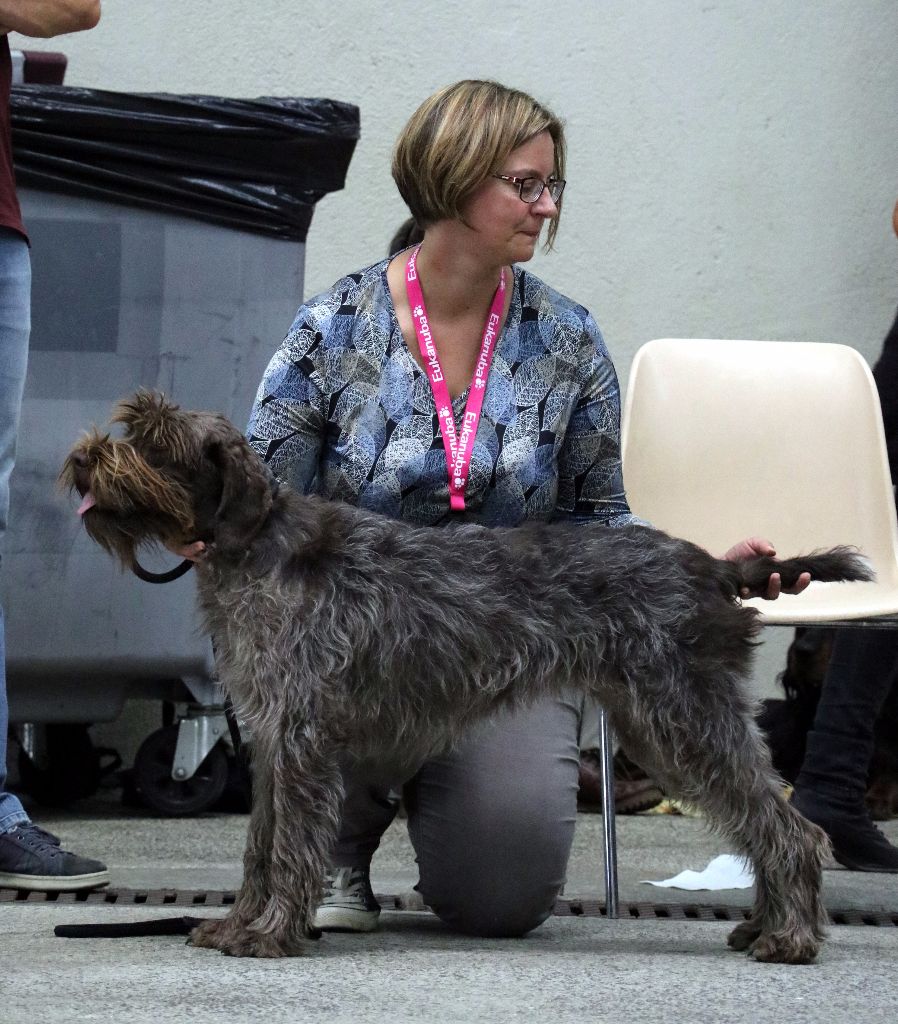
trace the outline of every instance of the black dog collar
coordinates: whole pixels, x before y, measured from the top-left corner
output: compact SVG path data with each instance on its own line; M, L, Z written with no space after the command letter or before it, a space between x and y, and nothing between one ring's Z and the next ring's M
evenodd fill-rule
M161 573L152 573L142 567L135 557L131 565L132 570L137 577L142 580L149 583L160 584L167 583L175 580L186 574L193 567L193 563L190 559L185 559L176 567L168 571Z

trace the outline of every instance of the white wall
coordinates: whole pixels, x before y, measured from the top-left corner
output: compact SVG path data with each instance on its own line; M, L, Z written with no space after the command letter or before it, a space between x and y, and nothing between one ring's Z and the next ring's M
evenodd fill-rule
M437 87L462 77L490 76L533 92L567 120L571 157L564 220L556 254L538 258L538 272L593 310L624 373L636 347L653 336L674 334L847 341L873 358L898 300L898 249L889 227L889 213L898 195L898 7L893 0L706 0L630 0L542 4L480 0L381 4L363 0L104 0L101 26L89 33L26 44L69 54L68 83L127 91L199 92L246 97L266 94L326 96L359 104L363 131L344 191L321 201L310 232L307 256L307 291L321 290L341 273L379 257L405 210L388 174L392 140L416 105Z
M379 258L405 211L388 174L391 143L414 107L437 87L463 77L492 77L532 92L566 119L570 142L569 183L557 252L534 262L537 273L590 308L603 328L624 383L637 346L653 337L671 335L839 341L856 346L872 362L898 303L898 247L890 229L890 212L898 195L898 5L892 0L601 0L544 4L480 0L382 4L363 0L104 0L101 25L89 33L48 41L14 39L13 46L62 50L69 55L68 83L124 91L198 92L243 97L266 95L329 96L361 107L362 136L344 190L320 202L308 237L306 294L326 288L339 274ZM779 648L761 672L768 677L782 662Z

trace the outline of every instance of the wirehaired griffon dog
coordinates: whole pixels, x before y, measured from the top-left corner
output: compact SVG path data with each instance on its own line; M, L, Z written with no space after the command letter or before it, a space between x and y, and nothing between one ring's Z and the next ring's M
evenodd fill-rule
M761 558L735 563L719 560L695 545L643 526L618 528L531 523L507 530L465 525L443 529L421 528L280 486L237 430L220 414L185 411L145 391L117 405L112 421L125 427L122 440L93 432L74 446L61 478L84 497L80 510L88 534L129 568L141 544L207 542L207 554L196 566L199 600L207 628L216 641L219 676L252 734L254 791L242 886L228 918L202 922L190 940L232 955L277 957L301 954L309 935L340 813L342 793L338 753L404 752L411 762L444 750L473 723L504 707L521 705L560 691L578 690L603 705L622 744L669 791L696 805L755 867L756 899L751 918L732 931L728 944L765 961L804 963L814 959L822 940L821 865L828 849L825 835L789 806L753 718L754 705L744 686L759 625L755 612L738 605L740 587L761 590L774 570L788 588L804 570L821 580L867 580L872 575L859 558L844 548L785 561Z

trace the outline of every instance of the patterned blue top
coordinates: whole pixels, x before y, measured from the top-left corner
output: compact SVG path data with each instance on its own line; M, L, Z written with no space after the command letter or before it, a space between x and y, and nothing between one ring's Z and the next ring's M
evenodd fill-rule
M562 517L616 524L640 521L630 514L623 489L620 458L620 393L616 374L600 333L589 312L519 267L514 268L513 292L506 323L495 350L471 460L464 513L450 512L446 457L429 380L413 358L401 334L386 278L388 259L339 280L330 291L313 298L299 309L291 330L269 364L255 402L248 430L249 441L278 477L302 493L313 492L424 526L464 520L491 526L515 526L526 520ZM468 391L452 402L457 424L462 420Z

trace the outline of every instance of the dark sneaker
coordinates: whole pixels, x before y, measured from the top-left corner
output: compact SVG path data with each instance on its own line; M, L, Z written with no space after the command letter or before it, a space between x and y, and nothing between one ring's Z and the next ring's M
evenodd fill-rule
M109 878L106 866L98 861L81 857L61 849L58 838L33 824L24 824L0 835L0 887L34 891L71 891L98 888L108 884Z
M791 802L802 815L825 831L831 840L834 859L849 870L863 872L898 873L898 850L873 823L866 806L858 799L856 807L847 800L829 803L821 794L795 789Z
M316 912L314 926L319 929L327 931L367 932L374 930L377 926L381 909L371 888L368 868L341 867L333 870L327 877L324 897Z
M58 847L62 844L60 838L37 824L31 823L29 827L54 846Z

